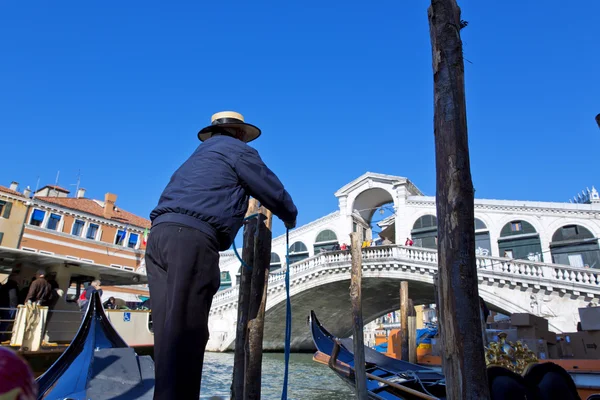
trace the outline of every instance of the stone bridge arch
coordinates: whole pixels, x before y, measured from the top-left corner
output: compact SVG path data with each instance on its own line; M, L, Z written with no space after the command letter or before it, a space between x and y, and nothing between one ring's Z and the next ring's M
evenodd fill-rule
M422 193L404 177L379 174L368 172L340 189L335 194L339 201L340 215L346 219L347 232L358 232L360 239L372 239L371 224L374 212L380 207L389 204L396 219L401 196L405 197L407 193L414 194ZM395 235L395 228L400 225L394 220L393 227L388 230L393 237L389 239L393 242L397 242Z
M519 312L528 312L548 319L550 329L557 332L569 332L574 330L579 318L577 310L600 298L600 275L597 271L521 260L510 260L491 257L477 257L480 295L492 310L508 314ZM290 271L292 314L292 350L297 351L312 351L313 347L307 324L307 318L313 309L322 321L334 335L342 337L350 335L351 325L349 286L351 262L349 252L329 252L310 258L292 266ZM386 313L399 308L399 291L400 281L404 280L409 283L410 298L417 304L430 304L435 302L433 284L433 279L437 271L437 251L396 245L371 247L363 250L363 318L368 322ZM236 288L216 294L209 321L211 336L208 347L209 351L224 351L232 348L235 337L235 326L237 319L237 292ZM264 350L281 350L284 338L286 305L284 278L281 274L275 274L269 282L269 290L265 321Z

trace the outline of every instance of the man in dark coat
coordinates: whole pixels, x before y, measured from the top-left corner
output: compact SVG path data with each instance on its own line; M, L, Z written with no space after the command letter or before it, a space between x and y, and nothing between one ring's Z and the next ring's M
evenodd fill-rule
M48 306L52 298L52 287L50 283L45 279L45 270L38 270L36 275L36 279L31 284L27 296L25 300L26 303L30 301L39 305L44 306Z
M297 210L289 194L275 174L264 164L256 150L246 144L261 135L260 129L244 122L243 116L234 112L222 112L213 115L211 125L199 131L198 138L203 142L177 170L164 190L155 209L151 213L152 226L145 257L151 298L154 335L155 384L154 399L199 399L203 361L208 336L208 316L213 297L220 285L219 252L229 248L242 225L250 195L282 220L289 230L296 226Z

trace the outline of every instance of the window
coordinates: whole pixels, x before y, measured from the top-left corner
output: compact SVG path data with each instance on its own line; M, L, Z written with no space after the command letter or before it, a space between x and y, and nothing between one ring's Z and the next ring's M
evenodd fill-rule
M116 236L115 240L115 244L119 245L120 244L124 244L126 233L126 231L124 230L118 230Z
M30 222L30 225L37 226L41 226L45 216L45 211L39 210L40 209L35 209L32 214Z
M569 254L568 257L569 265L573 267L584 267L584 263L583 258L581 254Z
M564 240L575 239L578 234L577 225L571 225L573 226L568 226L562 227L562 232Z
M487 230L487 227L484 222L477 218L475 218L475 230Z
M95 240L99 229L99 225L90 223L88 227L87 233L86 236L87 239Z
M12 202L0 201L0 217L7 219L10 217L11 210L12 206Z
M61 216L57 214L51 213L48 219L46 226L47 229L54 230L58 230L58 227L61 220Z
M137 244L139 235L134 233L130 233L129 238L129 240L127 246L130 248L135 248Z
M72 229L72 235L78 236L81 237L85 223L84 221L80 220L75 220Z
M521 222L514 222L512 223L511 224L511 230L514 232L522 231L522 226Z
M270 271L273 272L281 268L281 260L278 254L277 254L273 252L271 253L270 266Z
M353 222L353 232L357 232L357 223L355 222Z
M309 255L308 250L305 244L301 242L295 242L290 246L289 250L290 254L289 259L289 263L290 265L303 259L308 258Z

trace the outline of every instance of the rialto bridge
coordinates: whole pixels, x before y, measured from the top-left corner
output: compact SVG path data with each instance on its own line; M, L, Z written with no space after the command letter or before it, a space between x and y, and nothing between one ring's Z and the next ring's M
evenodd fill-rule
M399 281L409 281L410 296L417 305L434 303L433 277L437 270L435 197L425 196L407 178L371 173L367 173L335 192L339 202L339 210L290 232L290 266L293 325L292 348L296 351L313 349L306 323L310 310L314 309L321 320L337 336L351 335L350 303L348 290L350 277L350 256L348 252L335 250L337 245L348 243L350 232L358 232L361 239L375 242L374 246L363 249L363 311L365 323L399 308ZM576 203L562 203L475 199L475 229L480 294L490 308L506 314L528 312L548 318L551 331L573 331L579 319L577 308L598 302L600 296L600 248L597 241L600 236L600 195L592 188ZM235 336L238 292L235 278L241 266L231 251L221 253L222 289L215 295L209 321L210 337L208 349L214 351L232 350ZM279 350L283 347L285 316L285 290L282 271L285 266L285 237L277 237L272 242L271 273L265 325L264 350ZM377 224L381 231L375 236L372 226L373 217L378 211L390 214ZM413 241L413 246L404 246L408 237Z

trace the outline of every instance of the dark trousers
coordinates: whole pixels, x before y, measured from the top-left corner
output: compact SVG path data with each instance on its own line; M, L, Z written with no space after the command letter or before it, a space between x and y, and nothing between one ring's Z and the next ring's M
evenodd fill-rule
M154 335L155 386L154 399L163 400L195 400L199 399L204 353L209 336L208 325L208 316L213 297L220 285L219 255L217 243L215 239L196 229L175 223L162 223L153 227L148 243L145 257L149 284Z

